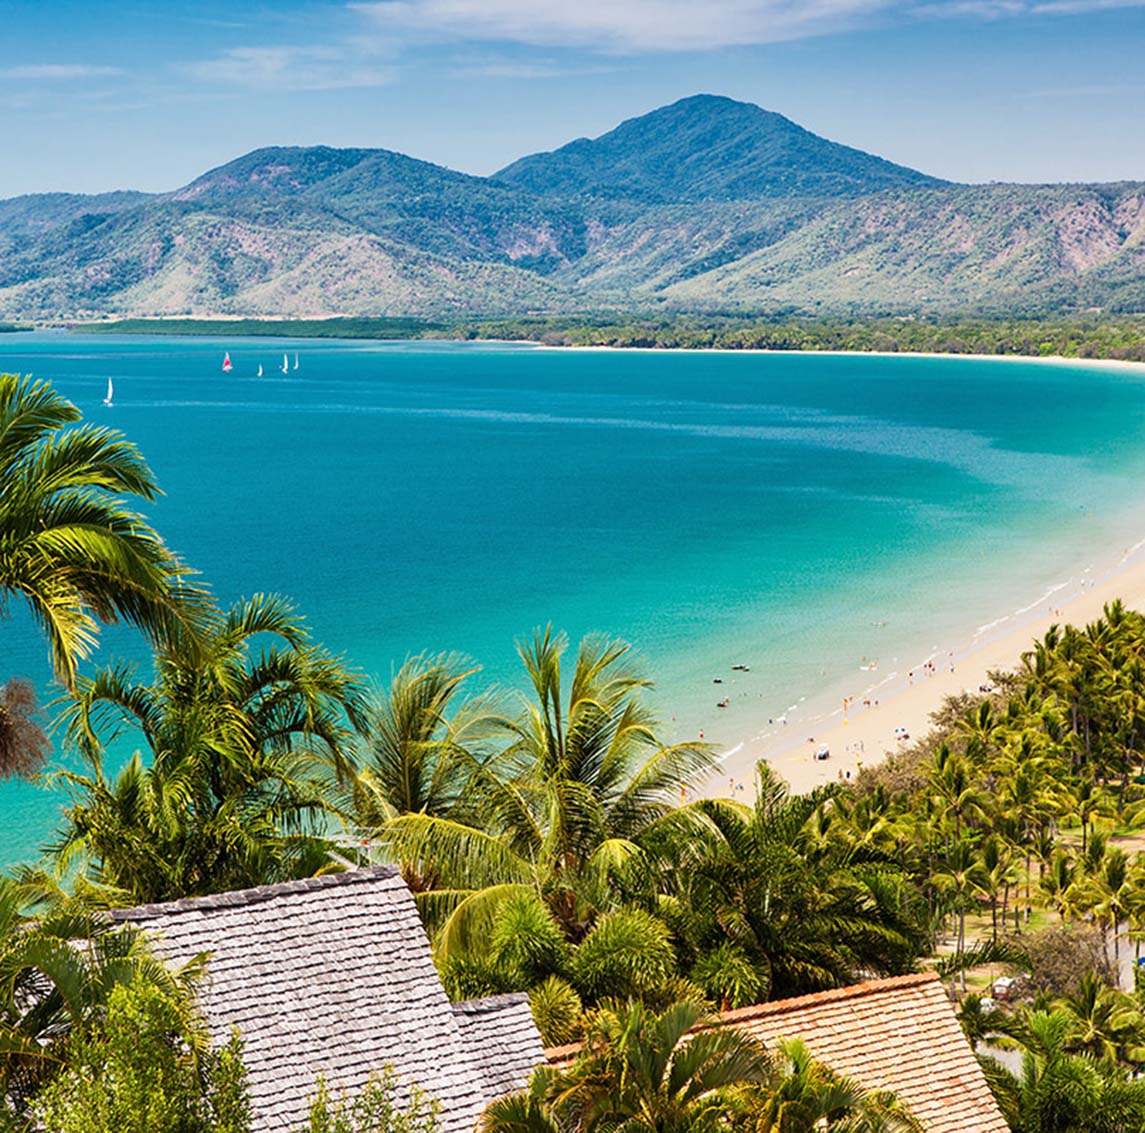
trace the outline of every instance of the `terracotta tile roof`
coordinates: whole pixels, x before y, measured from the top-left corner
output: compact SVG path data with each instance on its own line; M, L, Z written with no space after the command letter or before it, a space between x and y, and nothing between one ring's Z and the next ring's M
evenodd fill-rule
M996 1105L977 1060L963 1034L951 1004L938 977L929 973L869 981L853 986L726 1012L721 1017L722 1024L742 1027L771 1048L779 1038L802 1038L815 1056L838 1073L856 1080L869 1089L891 1089L907 1104L928 1133L1008 1133L1008 1127ZM551 1049L545 1053L551 1064L563 1067L573 1060L578 1046Z
M202 952L209 953L209 979L200 1001L214 1037L222 1042L236 1025L242 1034L255 1133L287 1133L304 1125L316 1078L322 1074L335 1095L360 1088L370 1074L390 1062L404 1081L412 1080L442 1103L441 1133L471 1133L481 1108L503 1091L524 1086L533 1062L542 1060L541 1044L524 996L450 1005L440 982L414 901L396 868L382 866L241 891L113 912L114 920L136 923L152 937L156 950L172 963L183 963Z

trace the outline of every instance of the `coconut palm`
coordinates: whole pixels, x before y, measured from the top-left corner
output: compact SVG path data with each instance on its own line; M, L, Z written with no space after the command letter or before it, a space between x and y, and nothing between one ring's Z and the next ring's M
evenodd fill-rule
M22 597L47 637L56 675L67 687L74 687L78 662L89 656L96 642L99 624L124 620L138 626L157 644L168 642L202 614L204 594L189 583L189 570L168 550L154 530L124 501L127 496L152 501L159 492L155 479L136 448L114 430L79 423L80 411L43 381L0 374L0 593Z
M1068 1013L1037 1011L1029 1013L1022 1041L1024 1049L1021 1072L1015 1076L993 1059L981 1058L989 1084L1011 1128L1022 1133L1136 1133L1145 1126L1145 1080L1132 1078L1124 1069L1108 1061L1071 1053L1069 1047L1076 1026Z
M357 684L338 660L310 643L308 632L290 605L280 598L257 595L217 617L203 636L201 653L191 659L176 651L158 655L154 681L138 684L129 666L113 667L79 680L61 715L67 741L86 758L88 773L59 772L74 797L57 850L62 863L86 858L98 879L144 902L245 887L314 871L325 859L314 837L321 829L329 781L345 780L351 772L346 755L349 717L356 712ZM112 778L104 770L107 746L140 735L150 752L147 764L138 753Z
M774 1056L776 1060L771 1079L759 1099L748 1095L749 1127L754 1133L810 1133L823 1128L839 1133L920 1133L923 1127L891 1091L868 1091L857 1082L836 1074L815 1058L802 1039L780 1040Z
M657 1015L638 1002L610 1004L590 1015L583 1049L568 1069L560 1073L541 1071L534 1079L531 1090L493 1103L486 1111L481 1126L484 1133L523 1133L561 1129L583 1133L602 1133L623 1128L641 1133L713 1133L728 1126L736 1092L763 1084L770 1068L761 1044L735 1028L714 1028L701 1007L692 1003L676 1003Z
M924 939L916 894L898 865L871 859L870 845L857 854L845 823L839 823L837 836L824 835L825 825L818 816L832 806L841 788L824 787L808 795L793 795L770 767L762 760L757 769L755 805L711 799L698 804L711 828L679 847L662 911L677 934L692 976L710 996L730 1006L844 985L866 972L893 974L910 970ZM742 978L744 964L755 974L752 980Z
M467 786L477 769L492 755L491 740L508 735L507 723L494 713L492 699L488 693L462 700L464 685L479 670L458 655L419 655L408 659L394 675L388 686L368 699L361 710L354 756L357 770L339 807L348 826L374 837L393 817L412 813L454 818L469 813ZM426 879L409 878L412 889L425 889Z
M462 820L429 813L406 813L386 825L389 851L409 876L433 878L433 885L418 898L430 926L442 926L437 940L440 957L481 948L498 905L515 893L529 891L540 895L570 941L582 939L601 910L616 904L615 880L647 862L647 844L667 827L685 821L691 808L675 809L682 786L712 768L711 750L701 743L665 745L655 736L655 722L640 697L649 684L627 664L628 644L592 636L581 642L567 686L561 669L568 638L547 627L517 646L534 694L511 724L509 742L496 759L475 766L467 787L474 817Z

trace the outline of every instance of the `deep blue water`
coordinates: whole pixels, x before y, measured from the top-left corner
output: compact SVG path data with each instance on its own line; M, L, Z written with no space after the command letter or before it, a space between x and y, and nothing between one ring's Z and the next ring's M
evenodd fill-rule
M47 377L90 418L120 428L142 448L167 494L148 512L169 543L202 572L223 602L260 590L289 594L309 616L315 636L371 673L384 676L411 651L459 650L482 662L489 682L516 683L513 639L550 619L573 636L599 629L634 641L659 688L659 706L669 728L733 744L764 717L827 685L861 655L910 649L992 617L1132 532L1144 462L1145 382L1131 372L954 359L563 351L484 345L133 339L41 334L0 336L0 369ZM0 862L30 852L48 836L58 797L21 785L0 788ZM18 673L46 679L43 645L16 610L3 627L2 679ZM714 710L711 675L737 661L751 663L752 673L724 686L734 697L732 712ZM101 653L144 656L132 634L113 632ZM298 372L276 373L283 349L301 354ZM115 378L115 408L101 406L108 376ZM230 377L219 372L224 348L236 363Z

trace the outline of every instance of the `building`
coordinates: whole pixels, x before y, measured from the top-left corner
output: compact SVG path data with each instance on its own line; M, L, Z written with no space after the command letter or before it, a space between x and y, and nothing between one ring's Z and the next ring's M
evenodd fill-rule
M890 1089L909 1107L927 1133L1010 1133L938 976L928 973L863 982L857 985L726 1012L720 1016L722 1025L740 1027L771 1048L780 1039L802 1038L814 1056L837 1073L857 1081L868 1090ZM551 1065L566 1067L580 1048L574 1045L545 1051Z
M200 999L214 1039L222 1043L236 1026L243 1038L255 1133L290 1133L305 1123L317 1079L322 1075L333 1094L355 1093L373 1073L390 1063L404 1081L413 1081L442 1104L442 1133L471 1133L483 1107L496 1097L524 1085L532 1068L545 1059L526 996L517 994L450 1005L433 964L430 948L413 899L396 868L383 866L235 892L112 912L113 919L136 925L147 933L158 953L175 965L209 953L209 981Z

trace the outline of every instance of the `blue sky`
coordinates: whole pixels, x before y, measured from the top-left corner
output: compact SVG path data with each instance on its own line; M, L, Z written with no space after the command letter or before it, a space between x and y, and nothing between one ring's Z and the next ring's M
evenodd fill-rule
M726 94L777 110L816 132L943 177L966 181L1145 180L1145 0L643 0L290 0L282 3L0 0L0 116L6 153L0 196L47 190L170 189L241 153L268 143L382 146L482 175L519 156L607 130L621 120L698 91Z

